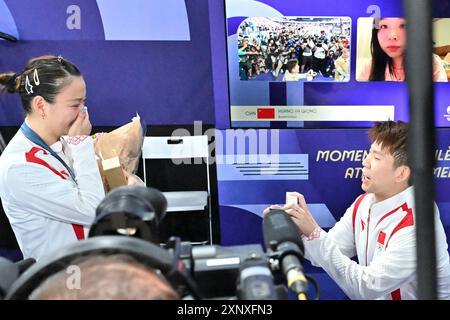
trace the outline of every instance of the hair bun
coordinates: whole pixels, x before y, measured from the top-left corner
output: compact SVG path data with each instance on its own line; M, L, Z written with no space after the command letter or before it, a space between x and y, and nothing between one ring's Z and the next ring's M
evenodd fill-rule
M9 81L9 84L12 89L13 87L15 92L16 90L17 84L16 82L19 75L16 73L14 73L11 77Z
M14 93L18 92L17 78L20 76L19 74L12 72L8 73L6 73L0 74L0 85L3 86L4 90L8 92L9 93Z

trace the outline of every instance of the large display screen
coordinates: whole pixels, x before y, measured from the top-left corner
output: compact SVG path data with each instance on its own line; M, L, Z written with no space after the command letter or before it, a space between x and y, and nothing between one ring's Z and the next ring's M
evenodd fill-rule
M277 128L321 128L370 127L374 121L393 120L409 121L405 62L408 46L406 35L406 23L401 0L382 0L373 5L373 1L365 0L356 1L344 0L339 2L328 0L305 1L299 0L280 1L268 0L225 0L229 81L230 118L232 127ZM450 0L434 0L433 27L433 78L435 86L435 124L439 127L450 127L450 34ZM410 44L410 48L421 44Z

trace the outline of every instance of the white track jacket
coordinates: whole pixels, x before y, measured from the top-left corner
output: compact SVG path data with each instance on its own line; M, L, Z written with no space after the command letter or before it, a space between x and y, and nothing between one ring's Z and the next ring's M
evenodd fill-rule
M410 187L402 192L388 199L374 204L374 195L367 193L359 196L337 224L329 232L321 231L320 237L309 241L304 238L306 257L313 265L322 267L351 299L418 299L416 272L415 215L413 187ZM450 299L450 267L447 241L437 206L435 204L435 232L437 251L438 296L441 299ZM356 255L360 264L351 259Z
M20 128L0 157L0 195L5 212L11 224L24 258L33 258L38 259L52 251L86 237L89 228L95 217L95 210L104 196L104 191L102 181L95 157L92 138L88 137L82 141L76 139L74 141L64 138L50 147L74 170L76 181L72 179L63 164L46 150L27 139Z

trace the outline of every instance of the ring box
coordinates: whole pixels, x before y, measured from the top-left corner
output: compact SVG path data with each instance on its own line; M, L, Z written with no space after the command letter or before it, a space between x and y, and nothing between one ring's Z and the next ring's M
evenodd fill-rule
M298 205L298 198L296 196L290 195L287 193L286 194L286 205L293 204Z

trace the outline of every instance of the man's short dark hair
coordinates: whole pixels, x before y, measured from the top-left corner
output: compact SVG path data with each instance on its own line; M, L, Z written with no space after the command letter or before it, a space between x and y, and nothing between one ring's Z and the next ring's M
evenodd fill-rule
M386 122L376 122L374 126L368 131L371 142L380 144L381 148L385 149L393 156L394 160L394 165L396 168L403 165L410 166L407 153L407 139L408 127L407 123L400 121L396 122L392 121L388 121Z
M108 256L102 255L88 256L73 262L72 265L77 266L80 271L80 288L68 288L69 278L75 276L63 270L51 276L30 295L30 299L43 300L163 300L180 299L178 294L159 272L140 263L130 256L123 254L117 254Z

